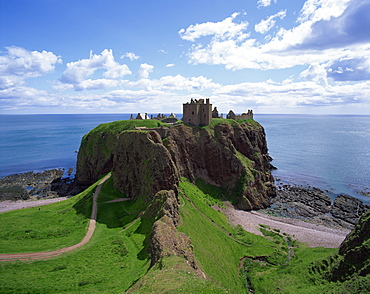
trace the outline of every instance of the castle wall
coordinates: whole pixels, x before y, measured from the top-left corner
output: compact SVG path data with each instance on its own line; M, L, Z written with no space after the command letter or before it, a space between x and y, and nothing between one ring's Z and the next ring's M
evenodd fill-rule
M195 100L194 102L193 98L190 103L183 104L183 116L182 121L189 124L196 125L208 125L211 123L212 117L212 104L209 103L209 99L206 99L206 103L205 104L203 99Z

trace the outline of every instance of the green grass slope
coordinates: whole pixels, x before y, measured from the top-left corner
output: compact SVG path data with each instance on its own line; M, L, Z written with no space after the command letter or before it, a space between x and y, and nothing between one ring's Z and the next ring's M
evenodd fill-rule
M184 179L180 184L180 199L181 223L178 230L187 234L191 238L197 262L199 266L197 270L191 268L181 256L168 256L151 268L147 249L149 236L154 220L145 218L142 212L147 208L142 203L130 201L107 203L107 201L126 197L114 189L113 181L110 179L104 183L98 199L98 209L97 228L90 242L77 250L46 260L1 262L0 267L0 293L179 293L248 293L248 289L253 289L255 293L341 293L341 284L321 280L319 274L309 272L313 262L327 258L338 250L334 249L296 247L292 249L289 237L265 227L261 228L266 237L258 236L245 232L240 226L232 227L223 213L211 207L216 204L222 205L222 191L198 180L197 186ZM91 196L96 183L83 193L61 203L45 206L40 209L28 209L0 214L2 228L12 227L9 232L26 230L62 230L66 223L80 224L83 229L76 229L75 238L71 238L69 245L80 241L86 228L86 221L91 212ZM61 236L57 243L53 235L42 240L49 245L42 246L38 239L30 238L15 250L10 250L10 245L4 246L9 240L1 239L0 248L7 248L3 253L32 251L50 250L61 247L66 241ZM35 212L51 211L43 215L44 228L37 222L16 222L17 218L33 219ZM54 223L56 216L60 216L60 211L66 211L63 215L67 220ZM76 214L81 220L76 223Z
M86 233L86 230L91 213L92 201L92 195L97 184L90 187L83 192L70 199L60 202L44 206L29 208L8 212L0 213L0 237L1 243L0 250L0 254L30 252L49 251L73 245L81 241Z

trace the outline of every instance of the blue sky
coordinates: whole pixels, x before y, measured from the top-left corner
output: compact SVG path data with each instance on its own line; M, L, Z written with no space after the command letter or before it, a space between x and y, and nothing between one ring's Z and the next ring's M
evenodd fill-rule
M232 109L238 114L252 108L255 113L370 114L370 0L309 0L305 1L261 0L244 1L230 0L186 0L129 1L109 0L42 0L0 0L0 114L44 113L133 113L140 112L157 113L182 112L182 104L193 98L209 98L222 114Z

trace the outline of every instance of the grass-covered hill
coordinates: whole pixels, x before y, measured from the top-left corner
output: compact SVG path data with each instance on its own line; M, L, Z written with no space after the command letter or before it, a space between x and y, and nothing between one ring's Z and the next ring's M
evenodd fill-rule
M206 182L223 188L234 205L247 210L268 207L269 197L275 193L270 163L264 129L259 123L253 120L243 120L237 121L225 119L213 119L211 125L202 127L183 124L167 125L157 120L137 120L119 121L98 126L83 137L78 155L76 177L79 184L92 184L102 175L111 171L115 181L116 188L130 197L146 197L154 194L161 189L172 190L178 185L180 177L185 177L193 182L199 177ZM166 128L165 136L160 136L153 128Z
M210 126L200 127L185 125L168 126L165 137L154 130L137 129L133 127L159 128L162 123L155 121L122 121L98 126L83 138L79 153L77 174L80 181L90 185L85 191L65 201L42 207L25 209L0 214L0 260L3 254L55 250L79 243L84 236L93 207L93 194L98 190L96 228L92 238L87 244L67 253L47 259L19 261L5 261L0 263L0 293L238 293L351 293L369 293L369 265L367 255L369 250L368 215L361 220L357 228L339 249L307 248L289 236L265 226L259 227L264 237L248 233L239 226L232 226L220 209L226 200L243 209L263 207L267 205L270 194L274 191L263 128L253 120L237 122L229 120L214 120ZM101 185L99 179L108 171L112 176Z
M248 293L249 289L253 289L254 293L369 293L369 277L365 264L340 280L327 279L328 260L344 262L343 255L337 249L307 248L278 231L260 226L265 237L254 235L244 231L240 226L232 227L222 213L212 208L215 204L222 205L220 189L210 186L199 180L196 186L185 179L180 182L179 210L180 216L178 232L183 233L190 239L197 269L192 268L183 256L170 253L163 255L157 264L152 265L149 253L149 240L154 223L162 216L154 214L152 208L137 201L106 202L124 196L115 189L112 177L103 186L98 198L98 211L97 228L91 241L81 248L57 257L45 260L0 262L0 293L208 293ZM37 208L24 209L0 214L1 234L1 253L10 253L41 250L51 250L79 242L85 233L81 228L86 226L91 207L91 195L96 187L92 186L81 194L62 202ZM364 247L368 248L369 237L367 234L354 248ZM364 222L369 219L369 213L363 217L358 227L364 229Z

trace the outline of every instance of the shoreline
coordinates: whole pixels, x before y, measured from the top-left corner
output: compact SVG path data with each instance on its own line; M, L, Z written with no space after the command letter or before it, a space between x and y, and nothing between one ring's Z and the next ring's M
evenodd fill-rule
M0 213L10 211L16 210L41 206L63 201L70 198L65 196L64 197L60 197L45 199L41 199L33 200L35 199L21 200L15 200L17 201L8 200L0 201Z
M269 226L270 228L278 230L291 236L298 241L307 244L308 247L338 248L350 231L349 229L344 229L332 228L325 226L310 223L300 220L292 218L286 218L276 217L264 214L258 211L247 211L237 210L229 206L227 209L222 210L228 218L231 224L236 225L240 225L247 231L254 234L264 236L259 229L262 225Z

